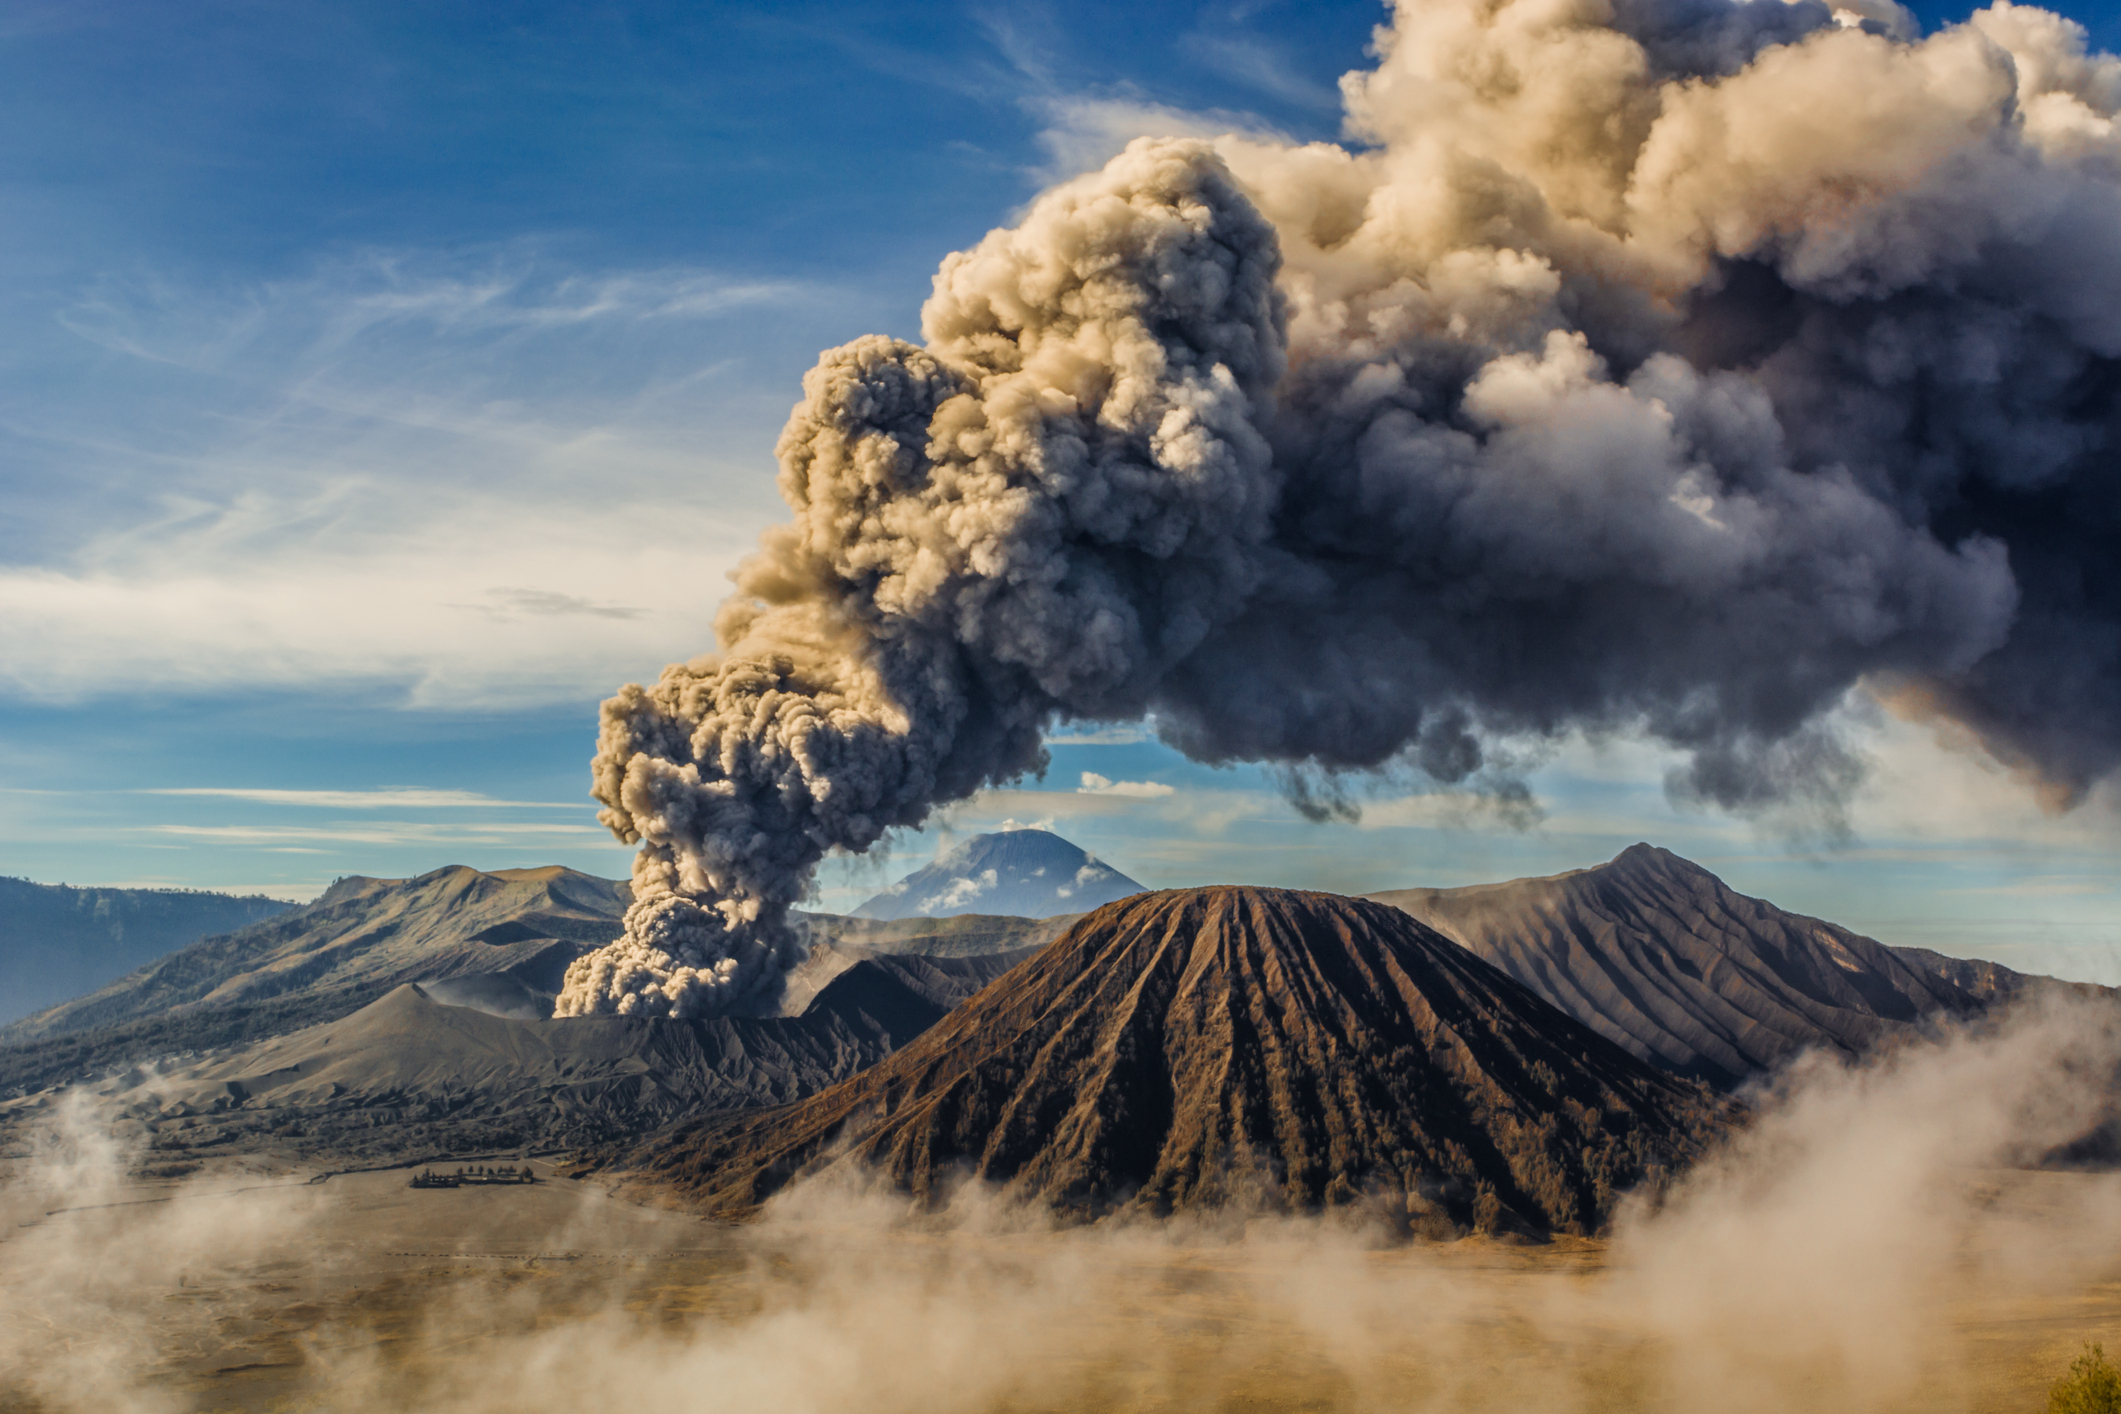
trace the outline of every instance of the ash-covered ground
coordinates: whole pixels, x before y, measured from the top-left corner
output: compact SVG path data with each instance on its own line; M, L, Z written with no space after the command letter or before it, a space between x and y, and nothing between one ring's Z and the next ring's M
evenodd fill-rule
M743 1228L625 1202L537 1163L537 1184L433 1191L409 1189L405 1170L332 1177L219 1167L186 1181L99 1189L102 1202L14 1212L1 1247L0 1411L10 1414L317 1409L506 1411L529 1414L596 1408L616 1390L649 1411L756 1400L785 1409L910 1411L1679 1410L1725 1387L1724 1409L2032 1409L2083 1339L2121 1327L2121 1256L2108 1251L2041 1279L1996 1282L1999 1232L2068 1222L2087 1203L2110 1202L2109 1181L2085 1175L1967 1171L1959 1195L1990 1219L1978 1232L1934 1234L1954 1278L1828 1343L1811 1324L1741 1333L1731 1320L1790 1318L1802 1286L1748 1298L1735 1280L1704 1310L1671 1307L1656 1241L1378 1245L1359 1232L1280 1223L1221 1233L934 1230L897 1223L871 1203L834 1201Z

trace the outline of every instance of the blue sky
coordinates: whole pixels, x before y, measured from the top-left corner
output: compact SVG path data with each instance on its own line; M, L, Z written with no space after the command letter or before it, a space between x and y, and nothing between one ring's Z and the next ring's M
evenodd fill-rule
M79 883L193 885L308 897L336 876L560 862L619 876L629 855L595 827L585 789L599 698L703 647L725 572L780 511L769 448L816 350L872 330L912 336L935 263L1015 212L1041 185L1163 121L1237 122L1307 139L1337 136L1336 76L1362 64L1376 3L771 4L74 4L14 3L0 15L0 316L0 872ZM1569 743L1533 766L1545 822L1520 831L1467 802L1377 781L1361 825L1302 822L1262 771L1201 769L1124 727L1061 741L1046 779L969 803L883 858L830 865L820 903L840 907L927 855L939 833L1045 820L1152 886L1234 879L1357 890L1540 873L1597 862L1640 837L1671 845L1750 891L1902 941L2121 982L2121 833L2110 791L2069 817L2044 817L2006 772L1853 706L1877 763L1844 842L1667 806L1661 753L1637 743ZM2105 48L2121 43L2121 19L2112 6L2074 12Z

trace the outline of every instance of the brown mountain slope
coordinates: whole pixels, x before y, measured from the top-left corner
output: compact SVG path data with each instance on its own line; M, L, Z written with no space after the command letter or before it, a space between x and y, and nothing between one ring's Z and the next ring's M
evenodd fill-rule
M83 888L0 877L0 1025L103 985L183 945L287 912L297 905L260 896L240 897L194 890Z
M1138 895L1092 912L1037 957L979 993L902 1051L835 1088L770 1112L709 1117L637 1155L636 1172L725 1215L746 1212L795 1178L840 1164L871 1164L898 1187L934 1200L961 1174L1003 1185L1008 1193L1086 1218L1124 1207L1156 1214L1240 1204L1307 1211L1372 1196L1421 1227L1513 1225L1588 1231L1608 1218L1618 1194L1691 1160L1725 1112L1705 1091L1646 1067L1429 929L1390 907L1313 892L1226 887Z
M309 1163L375 1163L496 1149L573 1147L618 1139L713 1110L785 1103L852 1075L918 1034L1019 959L1007 955L964 959L884 958L859 962L829 985L800 1017L728 1017L691 1021L621 1017L514 1020L447 1004L428 987L405 984L355 1013L268 1040L122 1069L91 1082L88 1090L144 1131L159 1161L240 1151ZM13 1127L48 1110L51 1095L0 1102L0 1148Z
M1412 889L1372 894L1452 938L1631 1054L1676 1072L1730 1088L1806 1049L1823 1046L1853 1053L1916 1028L1925 1016L1970 1013L2039 981L1989 963L1966 962L1915 949L1897 949L1842 928L1734 892L1712 873L1668 851L1638 843L1607 864L1562 875L1453 889Z
M86 996L55 1006L6 1028L0 1038L18 1043L179 1013L253 1005L301 993L345 993L356 1007L399 984L482 974L506 974L548 992L573 957L616 936L626 900L625 886L557 866L486 873L456 865L403 881L357 877L340 880L310 905L171 953Z

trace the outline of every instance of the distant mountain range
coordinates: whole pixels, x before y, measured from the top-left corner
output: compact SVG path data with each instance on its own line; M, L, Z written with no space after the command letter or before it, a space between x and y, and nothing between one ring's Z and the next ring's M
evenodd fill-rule
M1644 844L1585 871L1473 888L1394 890L1366 902L1264 889L1149 893L1046 831L968 839L877 906L943 906L955 879L980 903L1041 908L1123 894L1089 915L795 916L812 944L776 1015L694 1023L546 1019L568 962L617 935L628 886L557 867L484 873L456 866L407 880L343 879L315 902L182 947L100 987L0 1029L0 1128L36 1113L50 1087L87 1081L149 1129L163 1153L264 1149L316 1163L501 1147L622 1144L731 1109L779 1106L771 1120L723 1120L655 1148L645 1170L722 1210L824 1160L821 1135L839 1135L914 1192L931 1192L951 1164L1074 1211L1205 1204L1256 1159L1289 1206L1339 1202L1346 1184L1375 1195L1397 1181L1415 1226L1595 1227L1618 1188L1690 1153L1703 1083L1728 1090L1814 1046L1854 1053L2029 990L2070 985L1870 939L1735 893L1703 868ZM1642 1090L1642 1065L1680 1088Z
M853 1078L789 1107L711 1116L655 1142L630 1166L710 1212L741 1217L790 1181L855 1164L930 1202L969 1178L1084 1219L1123 1209L1153 1215L1237 1206L1301 1211L1362 1202L1432 1233L1511 1228L1588 1232L1604 1225L1622 1192L1677 1171L1703 1150L1727 1112L1711 1093L1641 1062L1404 912L1375 903L1297 891L1225 887L1150 893L1106 906L891 1056Z
M1990 963L1956 959L1922 949L1898 948L1735 892L1710 872L1666 850L1638 843L1604 865L1555 876L1451 889L1411 889L1369 894L1422 920L1640 1059L1729 1088L1817 1046L1854 1054L1940 1015L1965 1015L2034 985L2061 986Z
M1143 886L1059 836L1036 828L971 836L855 909L854 917L886 920L978 914L1042 918L1078 914L1143 891Z
M453 865L407 880L345 877L308 905L180 891L76 889L0 878L0 1047L131 1026L146 1026L140 1044L227 1043L226 1015L199 1034L192 1023L208 1014L244 1010L274 1033L358 1009L402 984L419 982L435 1000L521 1018L546 1015L568 962L618 936L629 886L557 866L489 872ZM797 980L800 1001L856 957L914 951L967 957L1049 941L1059 929L1040 925L1141 890L1140 886L1054 834L1030 830L974 837L912 877L924 885L878 896L860 919L798 913L817 942L839 946Z
M228 932L296 908L294 903L263 897L168 889L81 888L0 877L0 1025L107 984L147 962L206 936Z
M444 1003L427 987L404 983L354 1013L263 1041L108 1074L90 1087L143 1135L156 1165L180 1164L193 1156L237 1151L296 1162L365 1163L413 1162L463 1153L576 1147L649 1131L703 1112L775 1104L801 1098L874 1064L1021 959L884 958L858 961L824 988L800 1016L675 1022L622 1017L520 1020ZM35 1100L0 1105L0 1121L34 1111Z
M554 992L567 964L586 947L601 945L616 936L626 897L623 886L557 866L486 873L456 865L408 880L341 879L311 904L170 953L108 985L0 1029L0 1042L24 1042L149 1018L168 1018L302 997L340 1006L342 1016L403 983L481 976L503 978L533 992Z
M313 903L162 956L107 985L0 1029L0 1097L102 1075L163 1057L219 1050L280 1036L353 1014L401 986L418 983L426 1000L521 1022L548 1018L561 976L572 958L617 936L629 886L558 867L486 873L454 865L406 880L343 878ZM1020 950L1050 941L1062 925L1034 919L968 916L879 922L799 913L812 942L810 959L790 980L786 1010L799 1012L841 973L866 958L911 955L969 958Z

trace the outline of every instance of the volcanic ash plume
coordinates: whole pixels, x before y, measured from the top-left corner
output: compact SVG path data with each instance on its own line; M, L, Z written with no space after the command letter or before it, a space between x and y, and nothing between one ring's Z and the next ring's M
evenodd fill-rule
M714 1014L776 990L794 947L785 917L827 848L865 849L890 827L920 824L932 807L1041 765L1041 729L1057 715L1114 717L1142 713L1158 683L1257 588L1275 495L1264 400L1284 368L1275 235L1205 144L1139 145L1104 171L1044 196L1023 224L945 262L924 315L927 349L875 336L823 355L777 448L794 522L769 533L716 622L723 651L668 670L653 688L630 686L604 705L594 784L604 822L639 847L624 939L572 966L557 1013Z
M2121 585L2110 563L2121 521L2121 60L2085 52L2083 31L2049 12L2002 3L1924 40L1892 0L1841 10L1779 0L1434 0L1400 4L1376 71L1345 81L1355 147L1144 141L943 266L924 316L925 349L869 338L824 356L779 448L794 523L770 533L717 624L722 649L606 704L595 788L611 828L641 847L626 938L572 971L560 1011L708 1012L770 994L791 951L785 916L818 859L1036 765L1047 724L1155 711L1164 738L1196 758L1354 771L1402 761L1446 782L1483 774L1494 738L1642 731L1685 752L1677 795L1743 811L1790 800L1830 809L1861 771L1821 720L1859 682L1953 718L2068 801L2121 762Z

